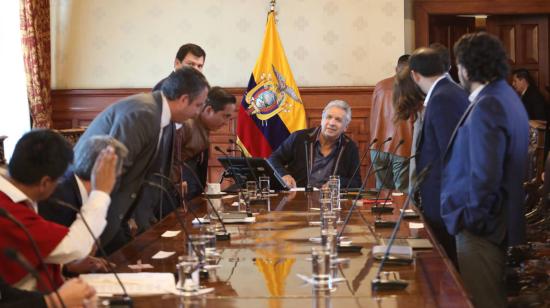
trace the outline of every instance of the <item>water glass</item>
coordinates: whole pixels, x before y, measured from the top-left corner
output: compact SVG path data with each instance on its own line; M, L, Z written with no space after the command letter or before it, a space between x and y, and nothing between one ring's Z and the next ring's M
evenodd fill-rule
M205 252L207 237L201 234L191 234L190 236L189 234L188 251L188 255L197 257L201 266L202 267L205 263L205 258L206 252Z
M331 200L332 209L340 210L340 177L337 175L333 175L329 177L328 186L330 190Z
M331 192L329 188L325 186L320 189L320 208L321 212L328 211L332 211L331 196Z
M259 186L260 194L262 199L266 199L269 198L270 188L270 180L269 176L263 175L259 177Z
M198 258L195 256L191 256L180 256L176 265L177 270L179 278L177 285L177 289L186 292L194 292L198 291L199 287L200 280L199 273L199 265Z
M331 259L330 250L325 246L317 246L312 248L311 255L312 253L312 278L315 285L327 285L331 284Z
M205 252L206 258L213 257L216 253L216 231L217 231L215 226L210 225L203 228L202 233L203 231L203 236L205 240Z
M250 200L252 199L256 199L257 197L257 183L254 181L247 181L246 184L246 192Z

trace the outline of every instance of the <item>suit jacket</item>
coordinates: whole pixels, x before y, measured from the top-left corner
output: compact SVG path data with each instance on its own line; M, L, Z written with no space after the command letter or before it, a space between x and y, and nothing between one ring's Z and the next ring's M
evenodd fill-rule
M525 92L521 97L521 99L524 105L530 120L547 120L546 115L546 103L544 98L538 89L533 86L529 86Z
M440 211L441 175L442 155L447 147L453 131L467 107L469 102L467 93L460 86L446 78L439 81L434 87L425 110L424 115L423 125L417 150L418 156L416 159L416 171L419 172L429 164L431 164L431 170L427 177L421 185L419 189L422 209L427 222L431 225L443 226L443 222L441 218Z
M313 167L313 146L321 127L317 127L294 132L288 137L270 157L269 160L281 176L289 174L296 180L297 186L305 187L307 183L307 169L306 164L307 160ZM353 178L351 177L355 169L359 163L358 149L356 145L350 138L343 134L341 138L340 148L337 150L336 161L333 165L333 169L331 174L340 176L340 184L342 188L347 186L351 182L350 187L356 188L361 186L361 179L360 172L357 172ZM310 145L309 149L310 159L306 158L304 143L306 140Z
M121 227L123 220L129 216L129 212L137 198L143 184L143 180L149 169L156 152L159 139L162 108L162 98L160 92L133 95L109 106L94 119L75 146L75 151L82 147L86 140L93 136L100 135L110 135L124 144L128 149L128 155L123 164L123 171L111 196L111 203L107 216L107 225L101 237L102 244L107 245L115 236Z
M385 152L393 152L397 146L401 139L405 142L397 149L396 156L407 157L411 155L411 147L413 132L413 124L412 120L394 122L395 111L392 103L393 91L394 77L390 77L377 83L373 92L371 113L370 130L372 139L377 138L378 142L372 147L378 148L383 141L392 136L392 140L384 144L380 151Z
M525 220L523 210L524 189L522 185L526 177L529 136L529 127L527 114L519 98L505 80L498 80L488 84L471 104L456 129L444 157L441 202L441 211L447 230L453 235L465 229L498 245L502 244L515 245L521 243L525 236Z
M40 215L46 219L53 222L70 227L76 218L76 213L70 209L60 205L53 200L58 199L68 203L79 209L82 207L82 200L80 190L74 174L72 171L68 171L62 178L55 190L49 198L38 203L38 210Z

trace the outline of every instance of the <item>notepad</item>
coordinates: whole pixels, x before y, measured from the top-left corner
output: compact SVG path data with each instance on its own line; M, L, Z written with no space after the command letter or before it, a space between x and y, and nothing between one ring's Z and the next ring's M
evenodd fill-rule
M409 246L393 245L390 249L390 256L392 257L406 259L412 259L413 253L413 249ZM373 247L372 252L373 256L378 259L382 259L386 251L387 247L386 245L377 245Z
M130 296L168 294L177 294L174 275L171 273L122 273L118 274L119 277ZM111 272L106 274L85 274L79 275L83 280L95 288L98 296L110 296L123 294L123 292L115 277Z

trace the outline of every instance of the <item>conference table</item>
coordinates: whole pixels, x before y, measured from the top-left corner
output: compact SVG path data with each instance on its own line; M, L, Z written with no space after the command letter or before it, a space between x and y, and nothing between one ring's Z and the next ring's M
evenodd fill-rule
M311 276L311 247L318 245L309 239L320 236L319 218L319 192L282 192L270 195L268 203L251 206L256 221L252 223L226 225L231 237L230 241L217 241L217 247L221 257L218 268L201 282L201 286L214 288L213 292L200 296L186 297L169 294L163 295L133 297L135 307L358 307L471 307L459 275L427 227L420 229L418 236L429 240L434 248L414 251L414 262L406 265L385 265L383 270L399 272L401 278L409 283L406 289L395 291L371 291L371 282L375 277L380 264L371 254L372 247L391 234L391 228L374 228L375 214L370 213L372 204L360 204L356 208L364 218L354 211L344 233L355 244L363 247L360 253L339 253L339 258L349 258L349 262L338 264L337 276L344 279L330 291L318 291L298 276ZM180 232L176 237L162 237L163 232L181 230L174 213L173 212L108 258L117 265L117 272L137 272L127 266L134 264L151 264L154 268L146 271L176 273L177 257L187 253L184 234ZM187 205L200 217L207 213L207 202L200 196ZM385 220L396 220L405 197L393 197L394 213L381 215ZM225 195L221 200L224 211L236 211L236 196ZM188 210L183 218L189 233L199 233L201 226L192 223L193 216ZM398 239L411 236L408 219L402 223L398 232ZM351 200L342 200L340 218L344 219L351 205ZM151 259L158 251L176 251L174 255L164 259ZM421 217L411 221L423 222ZM183 209L179 209L178 214L183 215Z

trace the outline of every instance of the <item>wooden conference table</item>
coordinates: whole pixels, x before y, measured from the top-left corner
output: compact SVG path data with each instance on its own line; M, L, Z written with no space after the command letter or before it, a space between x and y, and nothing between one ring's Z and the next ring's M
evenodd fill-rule
M320 236L319 225L309 225L313 221L319 221L318 193L292 192L270 197L270 205L260 205L252 207L257 213L255 224L228 225L231 241L217 241L217 247L221 253L220 267L209 278L208 282L201 281L201 285L215 288L214 292L194 298L183 298L173 295L134 297L135 307L305 307L471 307L459 277L451 263L434 240L430 230L425 228L420 230L419 237L431 239L434 249L415 251L415 260L411 265L388 266L385 270L399 271L401 278L410 283L404 291L371 292L371 280L375 278L379 263L374 261L371 252L378 239L390 237L391 229L374 229L373 224L375 217L370 211L370 204L358 207L371 226L366 225L358 214L354 213L344 235L350 237L354 244L363 246L361 253L340 253L339 257L349 257L351 262L338 266L339 277L345 278L330 295L313 291L312 286L303 282L296 274L311 275L311 262L308 258L315 243L310 242L308 238ZM182 233L174 237L160 237L165 231L180 229L173 213L109 257L116 264L118 272L135 272L126 266L140 262L154 265L153 272L176 272L177 257L186 253L184 237ZM199 216L205 213L206 200L197 197L191 204ZM161 260L150 258L159 251L176 251L175 255ZM400 227L398 237L409 237L410 233L407 220ZM192 225L189 213L184 220L191 233L198 233L200 228ZM231 205L237 198L226 198L222 199L225 210L236 210ZM352 202L343 200L341 216L343 220ZM382 218L395 220L400 212L396 209L392 214L384 214ZM404 198L398 198L396 207L400 207Z

